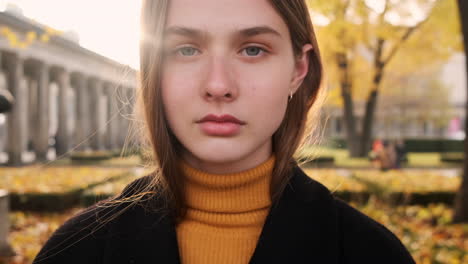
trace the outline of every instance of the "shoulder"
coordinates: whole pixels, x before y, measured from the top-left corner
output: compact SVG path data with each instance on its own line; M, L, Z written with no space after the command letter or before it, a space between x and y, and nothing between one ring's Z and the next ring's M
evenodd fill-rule
M325 186L319 182L311 178L300 168L296 166L291 181L291 189L295 193L296 201L300 201L305 206L301 208L310 212L308 222L317 225L321 225L320 229L327 229L328 239L332 239L335 235L338 242L342 263L371 263L392 264L396 263L403 264L413 264L415 263L408 251L398 238L388 229L383 225L348 204L344 201L337 197Z
M99 257L97 254L101 249L105 240L106 226L104 223L105 210L101 209L98 205L94 205L85 209L68 220L53 233L42 248L33 262L34 264L71 263L99 263Z
M116 197L105 200L98 203L83 210L69 219L54 232L42 248L33 263L38 264L73 263L101 263L107 242L111 235L114 235L110 232L115 224L121 224L126 214L132 215L131 211L139 210L139 205L128 202L118 202L119 200L127 198L135 194L139 193L149 180L149 175L134 181L125 187L121 194Z
M340 233L342 242L342 252L345 259L352 260L348 263L354 263L353 260L362 263L372 263L378 261L380 263L392 263L411 264L415 263L409 252L397 237L386 227L338 198L335 198L335 203L338 210L339 218Z

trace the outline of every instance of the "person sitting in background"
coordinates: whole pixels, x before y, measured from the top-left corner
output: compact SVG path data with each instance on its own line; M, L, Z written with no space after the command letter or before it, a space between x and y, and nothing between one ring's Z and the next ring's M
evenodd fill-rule
M386 171L394 168L395 167L396 155L395 148L393 143L387 140L383 140L383 145L379 152L377 154L380 164L380 168L382 171Z
M372 146L372 149L369 154L369 159L371 162L373 167L375 168L379 168L381 167L380 160L378 156L378 154L381 150L383 148L382 141L379 139L375 139Z

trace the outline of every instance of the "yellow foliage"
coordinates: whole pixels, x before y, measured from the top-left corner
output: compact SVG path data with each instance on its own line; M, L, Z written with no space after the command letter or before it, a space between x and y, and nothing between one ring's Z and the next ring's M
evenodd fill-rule
M0 26L0 37L2 36L6 38L9 42L10 46L17 48L24 49L28 47L34 43L38 39L37 32L33 31L26 32L22 40L20 39L19 34L13 31L7 26ZM62 34L60 33L62 32L52 28L47 27L44 33L39 36L40 42L46 43L50 41L51 36Z
M99 185L86 191L85 190L85 195L87 194L98 195L114 195L120 193L125 187L126 186L133 181L142 176L150 174L152 170L148 168L147 169L143 169L138 173L133 173L128 177L124 177L116 181L114 181Z
M385 73L390 72L406 76L412 75L415 71L428 66L444 62L461 47L460 28L455 0L411 0L412 4L421 8L419 20L424 21L412 34L409 38L404 41L402 39L406 32L419 22L407 23L402 22L415 14L408 10L409 3L404 5L405 1L393 1L387 0L381 1L389 7L383 11L369 5L370 1L353 0L347 1L338 0L318 1L311 0L307 2L312 12L328 18L329 24L316 28L318 41L322 52L325 70L329 77L330 91L334 91L334 98L339 92L334 88L340 86L341 70L338 66L337 53L345 54L348 60L348 72L352 87L352 99L359 101L366 100L372 88L373 75L376 69L374 59L378 46L379 38L385 42L382 48L382 59L388 59L393 50L398 50L385 67ZM401 17L399 25L389 19L389 15ZM340 104L339 100L334 99L331 104ZM383 82L391 76L384 74ZM381 89L388 89L392 87L382 85Z
M26 39L28 43L31 43L37 39L37 33L33 31L29 32L26 35Z
M50 39L49 35L43 34L45 35L41 35L41 42L42 42L46 43L50 41Z
M366 188L360 183L348 176L353 174L360 178L384 186L394 192L421 192L444 191L456 191L460 185L461 181L460 177L448 177L440 174L440 173L425 169L408 171L393 171L383 172L376 170L350 170L349 174L341 173L335 169L304 169L306 174L325 185L329 190L348 191L362 191Z

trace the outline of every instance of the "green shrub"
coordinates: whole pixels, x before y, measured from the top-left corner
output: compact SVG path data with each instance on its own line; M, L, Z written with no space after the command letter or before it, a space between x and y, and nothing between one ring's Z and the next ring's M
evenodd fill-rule
M78 162L97 161L101 161L110 159L114 157L115 153L111 151L98 151L94 152L75 152L71 154L70 159L74 162Z
M304 167L311 166L330 166L334 165L335 159L333 156L321 156L313 158L310 158L305 156L297 159L297 162L302 166L306 166Z
M424 139L412 138L404 139L405 145L407 152L464 152L464 140L442 139ZM347 148L347 143L345 139L341 138L334 138L329 140L328 146L332 148L344 149Z
M464 152L464 140L436 139L405 139L405 145L408 152Z
M440 158L442 162L455 163L463 163L464 161L464 153L454 152L452 153L442 153Z
M343 149L347 149L347 143L345 139L341 138L333 138L329 140L328 141L327 147L328 145L330 148Z

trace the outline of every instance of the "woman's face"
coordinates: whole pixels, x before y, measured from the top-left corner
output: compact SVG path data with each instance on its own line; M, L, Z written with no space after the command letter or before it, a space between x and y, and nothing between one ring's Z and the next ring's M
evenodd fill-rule
M170 128L184 147L183 159L194 167L210 173L229 173L242 171L256 166L268 159L272 152L272 136L279 127L284 117L290 92L294 93L301 83L307 71L308 65L307 51L311 49L310 44L303 47L303 55L295 59L293 53L289 30L284 22L267 0L171 0L165 29L164 46L164 62L162 76L162 91L164 107ZM227 114L238 120L223 119ZM203 119L211 114L214 119Z

